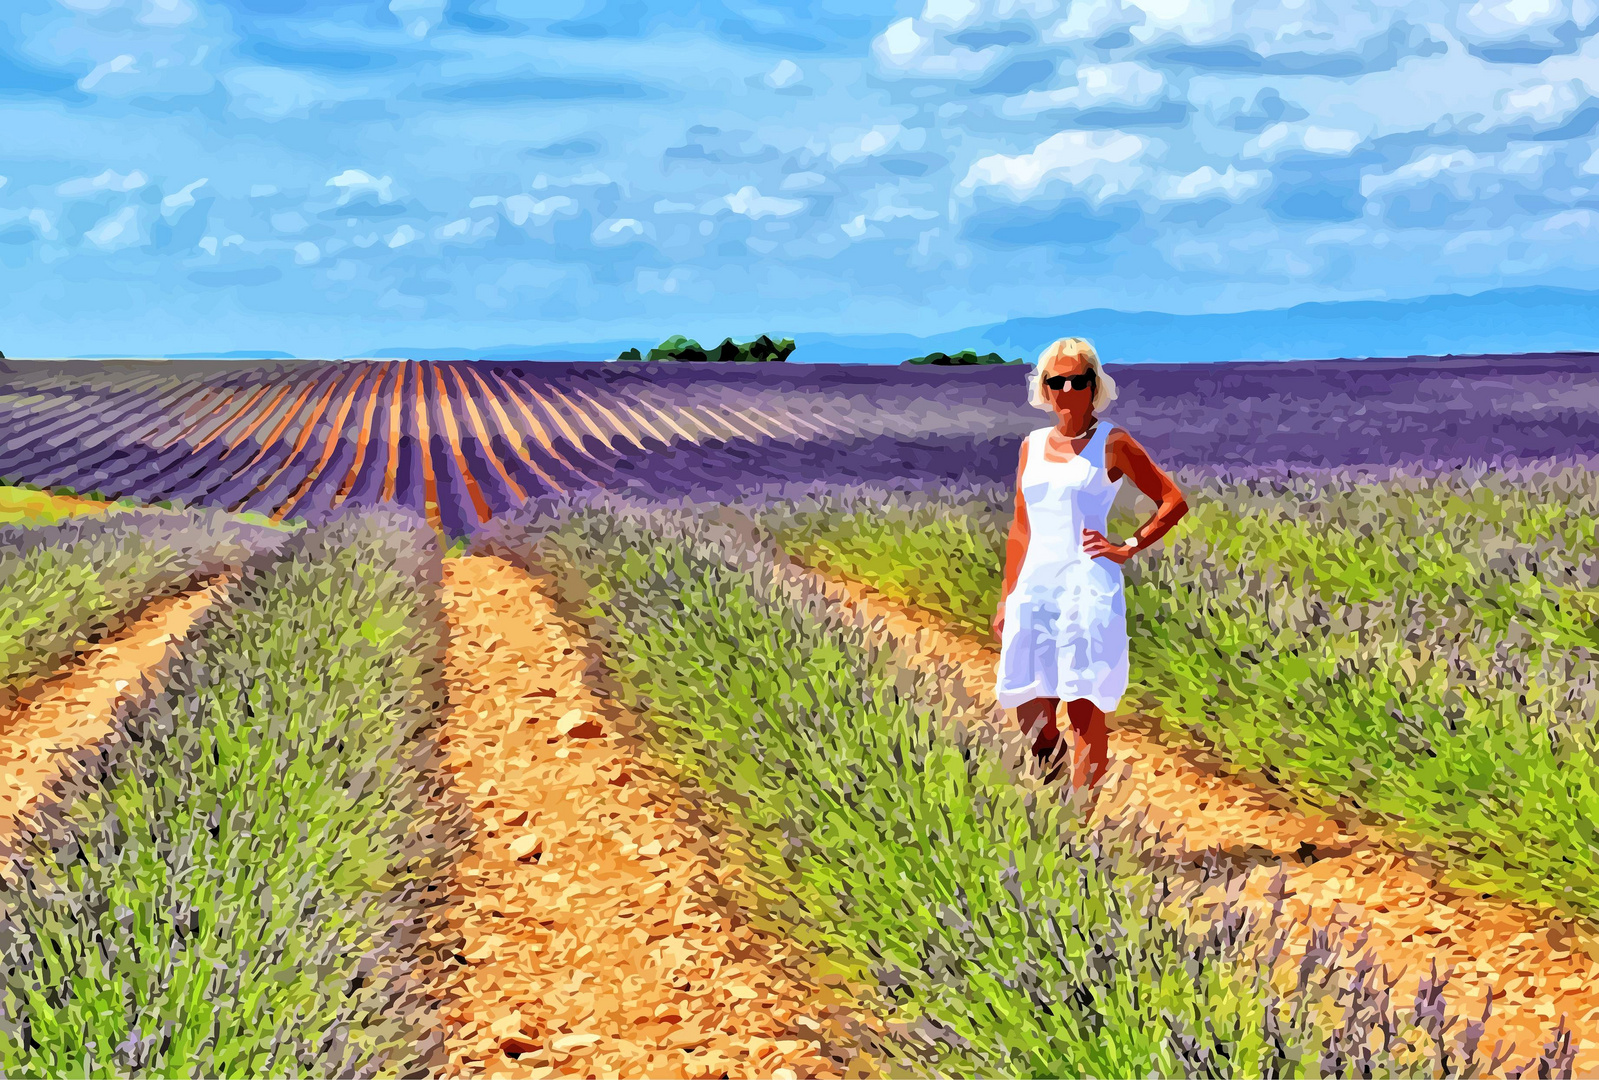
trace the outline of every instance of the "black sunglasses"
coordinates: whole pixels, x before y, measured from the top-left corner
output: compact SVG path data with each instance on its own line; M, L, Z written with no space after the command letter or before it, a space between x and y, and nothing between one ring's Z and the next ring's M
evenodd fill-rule
M1061 375L1049 377L1044 380L1045 387L1053 391L1059 391L1065 389L1068 382L1073 390L1081 390L1087 388L1094 380L1094 372L1090 370L1073 376Z

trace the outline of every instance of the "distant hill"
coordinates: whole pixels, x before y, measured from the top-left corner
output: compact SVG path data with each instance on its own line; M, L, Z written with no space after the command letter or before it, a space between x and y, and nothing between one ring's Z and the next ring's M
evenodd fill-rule
M797 350L791 364L842 363L895 364L937 351L951 353L974 348L1032 360L1053 339L1077 335L1094 341L1106 362L1203 362L1461 354L1499 354L1599 350L1599 291L1550 287L1494 289L1471 296L1449 294L1410 300L1325 302L1237 313L1191 315L1094 309L1056 316L1018 318L931 335L794 333ZM426 359L557 360L608 360L638 342L631 340L446 349L384 348L366 356Z

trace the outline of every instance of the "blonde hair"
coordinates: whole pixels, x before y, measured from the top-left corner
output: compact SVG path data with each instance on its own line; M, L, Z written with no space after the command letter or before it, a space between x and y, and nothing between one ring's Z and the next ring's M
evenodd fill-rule
M1093 345L1086 339L1073 337L1059 339L1044 349L1029 375L1029 403L1040 410L1052 411L1052 406L1046 396L1043 381L1052 365L1063 359L1077 357L1084 358L1095 375L1092 408L1097 412L1119 396L1114 379L1104 372L1100 359Z

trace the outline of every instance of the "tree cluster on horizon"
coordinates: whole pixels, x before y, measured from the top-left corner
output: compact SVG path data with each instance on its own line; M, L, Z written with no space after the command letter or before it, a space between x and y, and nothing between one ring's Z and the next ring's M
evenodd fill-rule
M934 351L924 356L908 359L902 363L909 365L959 366L1016 364L1026 363L1022 358L1008 361L995 352L978 355L972 350L965 350L952 355Z
M740 344L728 337L719 345L709 350L702 347L696 340L680 335L670 337L644 355L636 348L626 350L617 359L624 361L738 362L784 362L797 346L792 339L773 340L770 336L763 334L756 340Z

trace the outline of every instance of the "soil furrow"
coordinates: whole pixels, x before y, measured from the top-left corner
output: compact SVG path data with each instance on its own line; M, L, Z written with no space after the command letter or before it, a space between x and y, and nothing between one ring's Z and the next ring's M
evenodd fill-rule
M28 690L20 704L0 714L0 865L4 865L22 826L55 798L52 790L66 763L115 734L120 716L149 702L163 689L172 664L196 620L225 594L231 579L224 576L201 590L152 601L138 620L119 633L93 646L52 678Z
M1287 878L1286 916L1301 920L1284 955L1284 963L1298 963L1313 925L1347 924L1346 944L1369 925L1367 944L1399 979L1395 999L1408 1004L1435 959L1438 971L1455 970L1443 997L1463 1020L1480 1018L1490 986L1494 997L1482 1045L1516 1044L1508 1066L1524 1063L1542 1049L1563 1015L1573 1032L1575 1075L1599 1075L1599 926L1445 886L1436 868L1377 829L1298 809L1287 796L1228 773L1222 762L1202 752L1163 744L1150 718L1122 715L1110 717L1110 765L1106 787L1092 812L1096 821L1142 812L1196 862L1211 856L1246 874L1242 894L1262 916L1271 912L1270 883L1282 871ZM881 632L914 643L919 656L961 664L970 694L1013 726L1014 712L1000 712L992 696L998 650L951 627L935 614L884 597L862 583L812 571L838 604L882 620Z
M459 935L462 952L439 976L450 1074L509 1076L788 1077L857 1075L869 1066L863 1056L838 1050L844 1006L807 979L808 965L796 949L753 928L725 885L738 871L721 860L715 840L682 792L652 768L585 676L591 651L576 627L560 618L538 580L495 557L469 557L446 563L450 709L441 739L449 768L471 808L478 836L457 870L447 941Z

